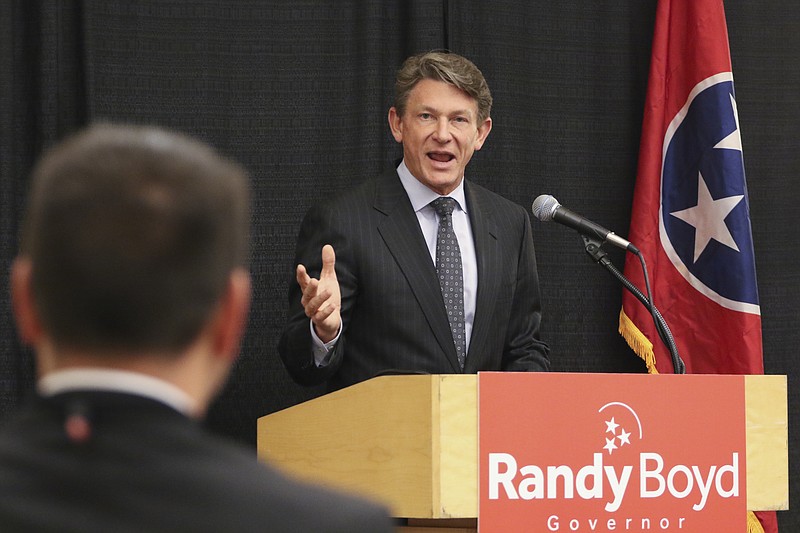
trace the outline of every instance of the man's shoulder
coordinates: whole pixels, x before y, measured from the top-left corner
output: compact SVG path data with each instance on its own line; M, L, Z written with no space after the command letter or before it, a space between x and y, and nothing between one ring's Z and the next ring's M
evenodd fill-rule
M251 452L215 436L218 462L207 470L208 477L214 477L214 472L220 473L220 478L216 482L217 489L222 493L227 493L232 501L231 506L241 505L242 512L252 512L273 524L291 520L292 526L298 530L317 531L345 531L354 524L363 524L363 531L388 531L391 523L386 509L375 503L355 496L291 478L263 461L257 461Z
M524 207L518 203L507 198L498 193L491 190L472 181L465 181L465 190L468 200L472 201L478 209L508 216L518 217L523 216L527 213Z
M390 205L405 194L395 168L389 168L383 172L356 183L348 188L336 191L312 204L306 215L331 217L348 216L359 212L364 213L370 212L375 205Z
M335 204L342 202L347 202L355 198L361 199L366 198L373 198L377 192L388 187L401 187L399 178L395 168L386 168L383 172L366 178L356 183L352 186L339 192L331 196L327 203Z
M137 423L108 427L103 420L97 420L89 443L52 447L53 442L66 441L63 425L40 403L21 412L0 431L0 490L14 490L15 498L0 503L0 521L6 519L25 524L33 524L17 503L25 500L26 509L42 509L47 523L60 524L61 517L45 513L54 485L65 494L82 494L74 509L98 520L97 508L124 506L126 501L140 501L155 509L159 504L159 494L165 486L172 490L169 523L185 525L189 531L199 524L209 530L261 531L268 523L271 531L346 531L355 523L367 525L365 531L390 531L390 521L386 510L368 501L292 479L256 458L254 451L227 438L209 433L193 422L180 416L144 416L148 432ZM143 511L136 515L123 514L111 520L116 525L138 525L144 530L165 525L164 516ZM127 483L110 490L108 472L114 472ZM214 501L213 508L197 508L199 501ZM79 478L71 474L79 469L81 464L87 471Z
M290 478L281 473L272 471L272 483L276 486L284 499L278 507L282 509L294 509L296 516L305 516L308 523L308 531L319 526L317 530L346 531L354 524L359 524L359 531L388 531L391 523L387 509L381 504L347 493ZM261 465L264 470L273 470L267 465Z

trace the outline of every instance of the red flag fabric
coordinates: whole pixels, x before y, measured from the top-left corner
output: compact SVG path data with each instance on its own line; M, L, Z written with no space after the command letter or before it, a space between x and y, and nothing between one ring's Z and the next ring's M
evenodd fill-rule
M670 328L687 373L763 374L761 323L743 158L723 0L659 0L658 4L629 239L645 254L655 303ZM671 355L658 336L650 312L626 290L620 315L620 332L636 353L646 361L649 372L674 372ZM777 532L775 512L749 515L749 531ZM645 285L640 263L631 254L627 255L624 274L644 292Z

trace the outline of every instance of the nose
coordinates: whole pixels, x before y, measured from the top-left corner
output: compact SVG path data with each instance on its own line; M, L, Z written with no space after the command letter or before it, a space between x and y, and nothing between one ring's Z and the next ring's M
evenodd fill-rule
M445 117L443 117L438 120L436 124L436 128L434 133L436 141L444 143L449 141L452 137L450 130L450 121Z

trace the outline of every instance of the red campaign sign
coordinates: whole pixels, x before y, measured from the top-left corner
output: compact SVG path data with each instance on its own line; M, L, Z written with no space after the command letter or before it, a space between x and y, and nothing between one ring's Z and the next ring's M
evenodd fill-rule
M479 374L480 492L479 528L482 533L507 532L571 532L672 531L684 533L746 532L746 456L744 376L538 373L483 373Z

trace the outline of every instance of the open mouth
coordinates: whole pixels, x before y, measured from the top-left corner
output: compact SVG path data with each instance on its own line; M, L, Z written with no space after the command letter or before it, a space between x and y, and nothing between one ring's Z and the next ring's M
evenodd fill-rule
M455 157L453 154L446 152L428 152L427 157L436 162L443 163L447 163L455 159Z

